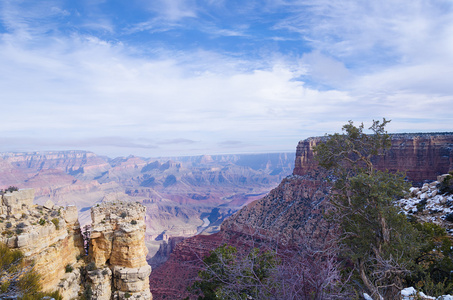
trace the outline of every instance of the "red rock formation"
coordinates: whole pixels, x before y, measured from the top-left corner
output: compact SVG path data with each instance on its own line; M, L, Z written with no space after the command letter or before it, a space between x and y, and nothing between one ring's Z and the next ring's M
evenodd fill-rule
M329 225L322 217L328 203L324 202L328 187L325 181L320 180L317 164L313 157L313 148L323 137L310 138L300 142L297 147L295 166L292 176L285 178L278 187L273 190L265 197L251 203L223 222L222 229L219 233L209 236L198 236L189 238L178 244L167 262L154 270L150 277L150 287L155 299L176 299L188 296L186 288L196 277L196 267L202 256L225 242L241 248L245 239L253 239L257 243L271 241L278 241L284 243L299 235L310 236L316 238L326 236L330 231ZM405 171L411 180L418 182L428 179L434 180L438 174L444 173L453 167L453 132L443 134L404 134L392 136L392 146L383 157L377 158L375 163L379 169L388 169L392 171Z
M153 296L153 300L160 299L181 299L190 295L186 288L192 284L197 275L199 265L202 257L206 256L210 251L220 246L224 240L224 237L220 232L209 236L200 235L187 239L177 244L173 253L164 265L152 271L150 278L150 289Z
M374 159L374 163L377 168L383 170L388 170L392 172L399 171L406 172L407 177L415 184L419 184L426 180L435 180L438 175L446 173L453 168L453 133L415 133L411 134L392 134L391 139L392 145L390 149L386 150L384 155ZM317 168L316 162L313 158L313 147L325 137L315 137L300 141L297 147L294 172L293 170L293 175L304 175Z
M177 244L168 261L153 271L150 277L150 286L154 299L180 299L191 295L187 291L187 286L191 285L197 276L197 270L202 258L212 250L225 243L233 245L239 249L250 248L250 239L257 246L271 242L287 243L297 235L303 234L318 237L325 237L329 230L329 226L322 218L325 207L324 200L327 187L325 183L308 176L290 176L282 181L279 186L262 199L252 202L224 222L220 232L212 235L206 236L199 235L185 240Z

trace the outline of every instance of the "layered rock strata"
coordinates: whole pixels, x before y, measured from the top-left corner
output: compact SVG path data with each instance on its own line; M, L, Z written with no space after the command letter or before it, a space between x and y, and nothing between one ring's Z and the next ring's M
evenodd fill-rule
M94 299L152 299L149 287L149 276L151 272L151 268L146 261L147 249L145 245L145 231L146 227L144 221L145 209L141 204L133 202L109 201L97 205L91 208L92 224L89 253L95 265L95 269L88 272L92 287Z
M159 266L165 262L168 259L178 243L184 240L184 237L170 237L163 241L159 246L159 248L155 255L149 260L148 261L150 265L151 265L153 269Z
M427 180L436 180L438 175L446 173L453 168L453 132L447 132L445 133L427 133L391 134L391 148L385 151L383 156L375 157L373 161L377 169L384 170L388 170L392 172L400 171L405 172L409 180L416 185L420 185ZM311 171L316 170L317 164L314 158L313 147L326 137L313 137L299 142L296 152L295 167L293 173L295 175L304 175Z
M326 238L332 229L323 217L325 211L329 205L325 197L329 188L322 175L314 158L313 147L325 138L321 136L304 140L298 143L293 175L283 179L280 185L263 198L249 204L223 222L221 232L210 236L198 236L186 239L176 246L168 261L153 271L150 278L152 292L156 299L174 299L189 296L185 288L191 284L197 275L197 264L206 253L225 243L241 248L246 240L253 241L255 245L277 241L285 243L295 238L305 237L319 239ZM406 134L392 135L392 147L381 157L375 159L374 163L380 169L394 171L404 171L410 180L419 184L426 180L435 180L438 174L442 174L453 168L453 133L436 134Z
M77 216L77 210L75 206L62 207L56 206L50 201L43 206L39 205L33 205L34 192L31 188L7 193L1 196L0 215L0 232L1 230L0 242L5 243L8 247L22 251L27 261L34 262L36 271L41 275L43 289L49 291L60 290L64 299L72 299L76 297L80 288L80 275L77 271L66 273L66 266L77 266L77 259L83 252L83 243Z
M307 239L326 239L331 231L330 225L324 220L323 215L327 207L325 197L328 190L326 183L316 178L314 174L302 176L291 176L283 180L281 184L265 197L246 206L222 223L221 231L212 235L188 238L177 244L167 261L153 271L150 277L150 287L155 299L179 299L191 296L186 287L191 285L197 277L197 273L203 257L216 248L225 243L235 246L239 250L249 248L252 243L254 247L274 245L285 246L295 240L299 240L302 235Z

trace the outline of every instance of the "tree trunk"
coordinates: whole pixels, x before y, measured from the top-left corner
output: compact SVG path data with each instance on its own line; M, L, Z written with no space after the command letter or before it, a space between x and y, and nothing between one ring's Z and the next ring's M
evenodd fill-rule
M378 289L371 283L366 275L365 270L364 264L362 260L359 260L359 266L360 276L365 286L373 299L379 300L383 299L381 295L379 293Z

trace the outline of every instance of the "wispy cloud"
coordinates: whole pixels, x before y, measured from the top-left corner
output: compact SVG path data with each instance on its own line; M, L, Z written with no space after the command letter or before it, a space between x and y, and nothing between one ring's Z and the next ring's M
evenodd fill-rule
M115 22L115 17L123 17L119 11L104 11L108 2L94 3L88 11L83 7L62 6L58 1L4 2L0 5L0 19L6 30L0 36L0 96L3 111L0 135L4 139L0 150L46 148L50 149L83 148L111 155L126 155L131 153L143 156L216 153L235 152L292 151L299 139L313 135L320 135L338 128L349 119L360 121L390 117L392 131L451 130L452 118L447 108L453 104L452 68L453 58L453 22L451 5L441 1L384 1L369 3L351 0L339 2L321 1L272 1L260 6L258 1L242 2L210 1L203 5L196 1L154 1L133 18ZM136 1L125 7L115 8L133 12L146 2Z

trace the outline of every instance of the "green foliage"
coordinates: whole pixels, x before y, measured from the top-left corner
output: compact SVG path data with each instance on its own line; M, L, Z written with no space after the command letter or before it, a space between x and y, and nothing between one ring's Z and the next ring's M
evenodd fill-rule
M384 149L390 147L390 138L385 129L385 125L390 121L383 119L382 123L375 120L370 128L371 134L364 133L364 125L354 126L352 121L343 126L344 134L329 135L326 141L315 147L315 154L320 166L326 168L335 179L329 198L334 208L330 220L338 224L341 234L339 241L344 247L343 255L353 263L357 284L355 288L359 290L364 288L375 298L383 297L387 299L396 297L405 282L406 278L416 266L414 258L418 256L423 246L423 235L408 221L404 215L399 214L397 208L393 205L393 201L402 197L409 187L408 183L404 181L404 174L399 173L395 174L375 170L372 161L373 157L383 153Z
M451 270L453 270L453 244L451 238L447 233L445 229L433 223L416 223L414 226L422 233L425 241L420 250L419 254L415 258L416 265L411 274L407 279L407 283L420 289L432 296L440 296L444 294L448 294L453 292L453 278L451 278Z
M14 186L9 186L8 188L4 190L0 190L0 195L2 195L8 192L11 192L18 191L18 188Z
M40 224L42 226L46 224L46 219L45 221L42 217L38 222L38 224Z
M131 297L131 294L127 292L124 294L125 299L126 298L127 299Z
M84 286L84 291L81 297L80 296L80 300L91 300L93 294L91 286L89 283L85 283Z
M253 248L246 256L240 256L235 247L224 244L210 253L204 260L205 268L199 272L199 276L200 280L195 282L189 290L199 294L202 293L197 299L262 299L267 296L266 291L262 288L271 275L271 271L275 269L279 262L274 253L267 251L262 253L259 249Z
M58 231L59 229L59 219L55 218L54 217L51 221L55 226Z
M52 293L45 293L41 292L41 287L40 283L41 277L33 268L31 264L26 264L23 259L24 255L18 250L11 250L5 244L0 244L0 299L7 298L16 298L24 300L39 299L46 296L50 296L58 300L62 299L58 292Z
M87 264L86 269L88 271L92 271L96 269L96 266L94 262L91 262Z
M445 194L452 194L453 192L453 175L451 174L450 174L446 176L442 182L438 184L438 186L440 193ZM452 172L453 172L453 171L449 171Z
M71 273L74 269L69 263L67 266L66 264L65 271L67 273Z

